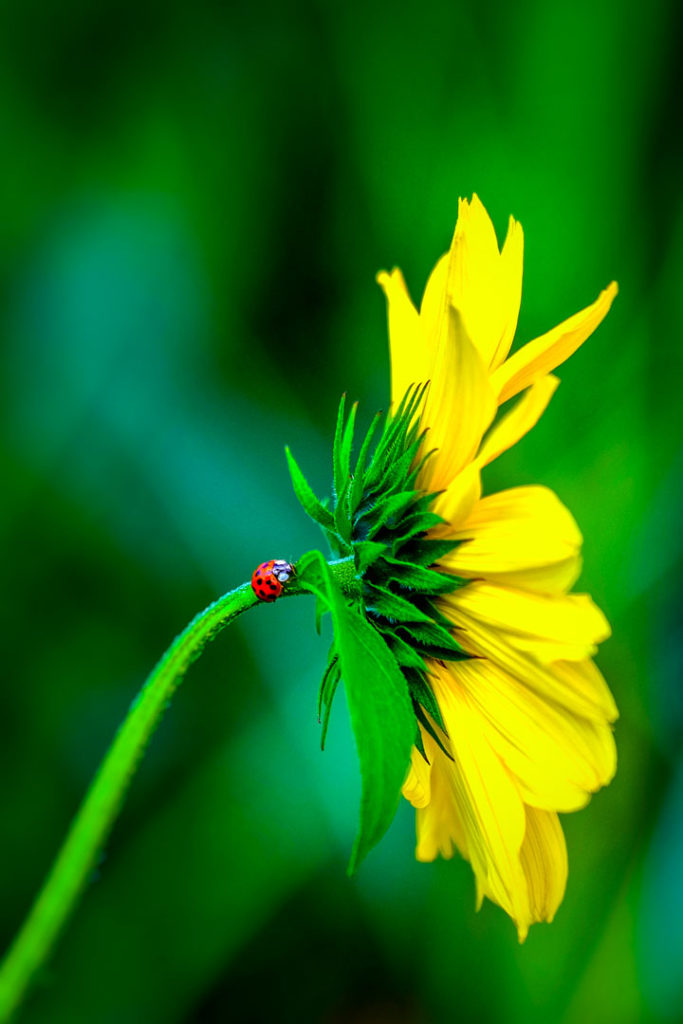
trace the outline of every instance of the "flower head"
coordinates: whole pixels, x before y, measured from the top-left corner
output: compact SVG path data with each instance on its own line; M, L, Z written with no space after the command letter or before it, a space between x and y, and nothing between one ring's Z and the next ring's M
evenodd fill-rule
M418 312L398 270L377 275L388 301L393 407L370 455L379 420L373 422L351 472L355 406L347 419L342 399L335 440L333 504L319 502L288 452L295 490L305 509L322 527L348 578L342 590L318 551L297 563L298 582L318 595L319 610L332 612L334 637L319 699L326 723L338 681L344 680L364 778L360 831L352 859L352 867L382 835L395 812L399 788L417 810L417 858L427 861L459 851L473 866L479 904L486 895L511 915L523 940L531 923L552 918L564 894L568 860L558 813L577 810L615 774L616 754L611 725L618 715L612 695L591 658L610 631L605 618L587 595L569 593L581 570L581 535L572 517L553 492L542 486L518 487L482 498L481 470L534 427L559 383L550 372L581 345L607 314L617 290L613 282L593 304L507 358L516 329L521 297L523 233L512 217L502 251L478 196L462 201L451 247L433 269ZM499 416L500 405L522 395Z

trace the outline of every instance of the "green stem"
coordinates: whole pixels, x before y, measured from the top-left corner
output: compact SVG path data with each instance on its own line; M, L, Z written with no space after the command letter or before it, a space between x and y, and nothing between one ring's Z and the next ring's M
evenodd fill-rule
M151 673L130 708L93 780L34 905L0 967L0 1024L8 1021L20 1002L33 974L46 960L53 945L74 907L121 807L125 794L152 734L189 666L199 657L205 646L240 614L259 603L249 584L244 584L219 599L198 615L173 642ZM352 559L344 559L330 565L340 584L347 592L357 586ZM291 596L305 592L294 577L285 593Z

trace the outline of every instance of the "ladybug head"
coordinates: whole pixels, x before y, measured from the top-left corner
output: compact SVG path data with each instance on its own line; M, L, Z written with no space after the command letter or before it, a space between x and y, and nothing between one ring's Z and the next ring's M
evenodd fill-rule
M294 571L293 566L288 562L284 560L275 560L272 565L271 571L276 578L282 583L286 583Z

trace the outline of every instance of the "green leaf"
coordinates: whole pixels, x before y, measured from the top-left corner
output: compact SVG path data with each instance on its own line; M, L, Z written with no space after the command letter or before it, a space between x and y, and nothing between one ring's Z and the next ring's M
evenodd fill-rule
M360 761L362 788L359 830L348 867L350 875L374 845L381 839L394 817L409 764L415 733L415 717L405 678L384 641L363 615L349 606L320 553L312 552L305 557L303 574L307 588L317 591L327 600L332 616L336 649Z
M333 700L335 694L339 683L341 679L341 673L337 665L329 678L325 703L325 708L322 721L321 738L321 750L325 749L326 740L330 719Z
M334 645L332 642L328 654L328 662L319 686L317 710L319 720L322 713L323 705L325 701L325 694L326 688L330 674L334 671L338 658Z
M326 508L314 493L300 469L289 448L286 446L285 450L295 495L309 517L326 529L334 528L334 518L330 511Z
M318 697L318 719L322 716L321 749L324 749L331 711L333 701L340 678L339 661L334 642L333 641L328 656L328 663L321 682Z
M322 618L327 611L327 606L316 594L315 599L315 626L317 634L321 635Z

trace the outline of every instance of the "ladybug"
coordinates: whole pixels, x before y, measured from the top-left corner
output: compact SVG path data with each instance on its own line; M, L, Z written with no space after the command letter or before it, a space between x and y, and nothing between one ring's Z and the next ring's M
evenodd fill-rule
M283 593L283 586L294 572L293 566L285 560L270 560L259 565L255 570L252 576L251 583L252 588L259 599L265 602L273 602Z

